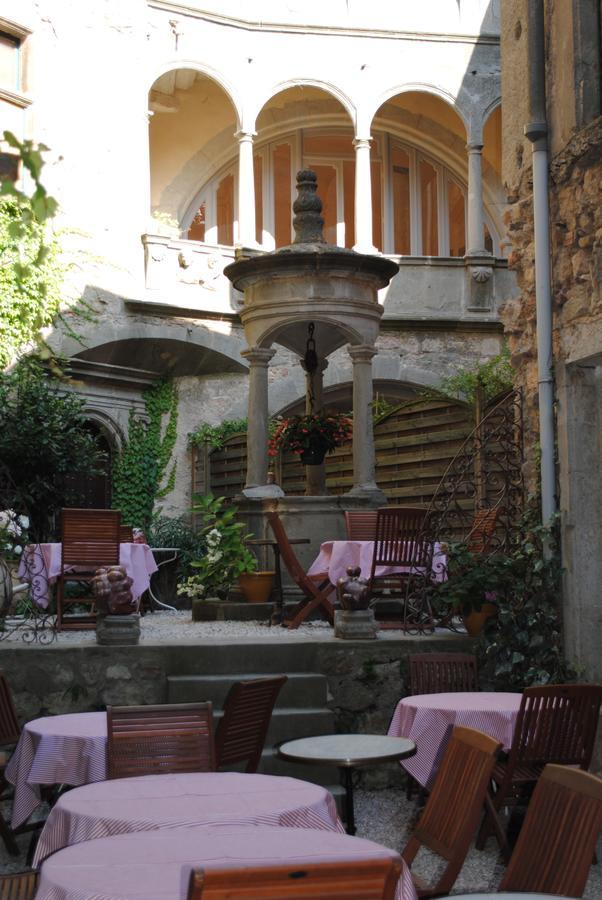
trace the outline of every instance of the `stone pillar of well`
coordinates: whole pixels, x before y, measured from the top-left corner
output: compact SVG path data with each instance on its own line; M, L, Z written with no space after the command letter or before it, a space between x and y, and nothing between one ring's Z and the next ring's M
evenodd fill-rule
M247 465L245 493L267 485L268 459L267 437L268 429L268 365L275 352L272 348L251 347L240 354L249 361L248 417L247 436Z
M349 347L348 351L353 364L353 486L349 494L367 496L375 500L382 500L383 505L387 500L375 483L375 454L373 430L372 404L373 400L372 361L377 352L373 345L357 345Z
M328 360L322 358L318 360L316 369L312 372L308 371L303 358L300 362L306 374L306 414L322 412L323 406L323 380L324 372L328 365ZM321 496L326 494L326 482L325 465L324 461L321 465L305 466L306 478L306 496Z
M468 165L467 227L466 256L481 256L485 254L484 239L483 195L482 182L482 153L483 145L478 143L467 143Z
M373 254L378 252L373 243L372 199L370 153L370 138L357 138L352 142L355 149L355 241L354 250L361 253Z
M250 132L239 131L236 135L239 142L238 191L238 241L244 247L256 247L254 167L253 162L253 141L254 133Z

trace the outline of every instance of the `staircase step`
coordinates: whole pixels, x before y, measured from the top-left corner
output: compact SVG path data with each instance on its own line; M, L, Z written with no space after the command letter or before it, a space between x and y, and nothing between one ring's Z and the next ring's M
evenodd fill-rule
M326 708L308 708L302 709L289 707L274 710L271 719L265 743L268 747L280 742L310 736L334 733L334 714ZM215 728L223 714L221 709L214 712Z
M229 689L234 682L268 677L269 673L245 673L221 675L187 675L167 677L167 703L177 703L211 701L218 710L222 707ZM283 706L298 708L325 706L327 697L327 681L323 675L303 672L290 673L276 701L276 708Z

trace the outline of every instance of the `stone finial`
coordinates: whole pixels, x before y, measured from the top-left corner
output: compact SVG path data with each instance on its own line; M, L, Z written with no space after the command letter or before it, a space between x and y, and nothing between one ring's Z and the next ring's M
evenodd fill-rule
M322 203L317 193L317 176L312 170L302 170L297 173L297 187L298 195L293 205L294 216L293 225L295 232L294 244L326 243L324 239L322 231L324 220L320 214L322 210Z

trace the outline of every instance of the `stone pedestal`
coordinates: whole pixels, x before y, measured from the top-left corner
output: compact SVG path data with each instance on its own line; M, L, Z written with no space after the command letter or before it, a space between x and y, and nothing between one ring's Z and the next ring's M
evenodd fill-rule
M97 617L96 632L96 639L98 644L107 645L135 645L139 643L140 633L140 617L139 612L127 615L108 615L104 616L100 615Z
M338 638L351 640L372 639L376 639L379 629L374 617L374 613L372 609L358 610L351 610L339 609L335 610L334 625L334 636Z

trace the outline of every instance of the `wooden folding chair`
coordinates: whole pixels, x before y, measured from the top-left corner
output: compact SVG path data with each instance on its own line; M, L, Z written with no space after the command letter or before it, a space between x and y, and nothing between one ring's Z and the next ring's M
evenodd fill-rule
M411 654L409 658L409 691L410 695L452 692L467 692L478 691L477 666L475 655L470 654L448 652L450 653L433 653Z
M223 766L246 761L246 773L253 773L257 771L269 726L274 705L281 689L288 679L286 675L238 682L232 685L224 704L223 713L216 730L215 742L216 764L217 769Z
M500 513L500 508L484 508L476 511L472 527L466 539L466 545L468 550L472 553L478 554L487 552L490 546L495 530Z
M119 510L76 509L66 508L61 511L62 526L61 567L57 582L56 602L57 606L57 630L91 628L95 626L95 615L92 611L93 599L88 596L66 598L65 591L67 582L90 582L99 567L119 564L120 525L121 515ZM88 614L66 615L68 608L76 604L83 604L91 608Z
M419 821L402 854L404 860L410 867L422 845L447 860L447 865L434 884L428 885L413 874L418 897L432 897L450 892L460 871L479 822L496 756L502 745L494 739L482 732L457 726L453 730L437 774L435 782Z
M501 828L497 813L503 807L528 803L532 791L546 764L573 765L587 771L592 757L602 696L602 685L561 685L525 688L523 694L510 750L506 760L500 760L495 766L492 777L493 795L477 839L477 847L482 849L488 836L494 833L505 855L509 853L507 840Z
M283 623L292 629L297 628L313 610L320 607L330 624L334 624L334 610L327 597L336 589L328 579L322 577L308 576L299 562L292 548L281 520L276 512L267 512L266 517L277 541L281 557L290 575L305 596L297 605L292 612L292 618Z
M131 525L120 524L119 529L119 537L120 543L131 543L133 540L133 530Z
M215 765L211 702L150 706L107 707L108 763L108 779L155 774L215 771Z
M533 892L571 897L581 897L584 891L602 824L602 780L588 773L572 768L551 764L546 766L536 786L515 848L499 887L498 891Z
M19 725L11 691L4 673L0 671L0 748L0 796L0 800L4 800L10 795L11 787L5 779L4 773L12 752L19 739L21 730ZM8 852L14 856L19 855L19 848L15 839L14 832L4 818L0 808L0 836Z
M392 900L403 867L399 856L387 859L371 860L355 860L342 863L319 863L236 869L193 870L190 879L187 900L289 900L366 900Z
M349 511L345 511L345 518L347 539L350 540L374 541L376 534L376 529L377 509L363 511L357 510Z
M39 876L37 871L27 871L20 873L0 876L0 900L33 900L36 892Z
M385 507L377 509L376 529L371 570L369 581L369 593L373 596L377 582L383 582L388 586L398 586L403 600L403 620L401 626L405 631L406 628L432 626L432 614L425 598L416 599L411 597L411 590L417 576L422 577L432 569L432 542L426 536L424 531L426 512L424 508L410 507ZM376 571L379 567L391 567L403 570L396 573L377 576ZM400 628L400 623L396 622L395 627Z

